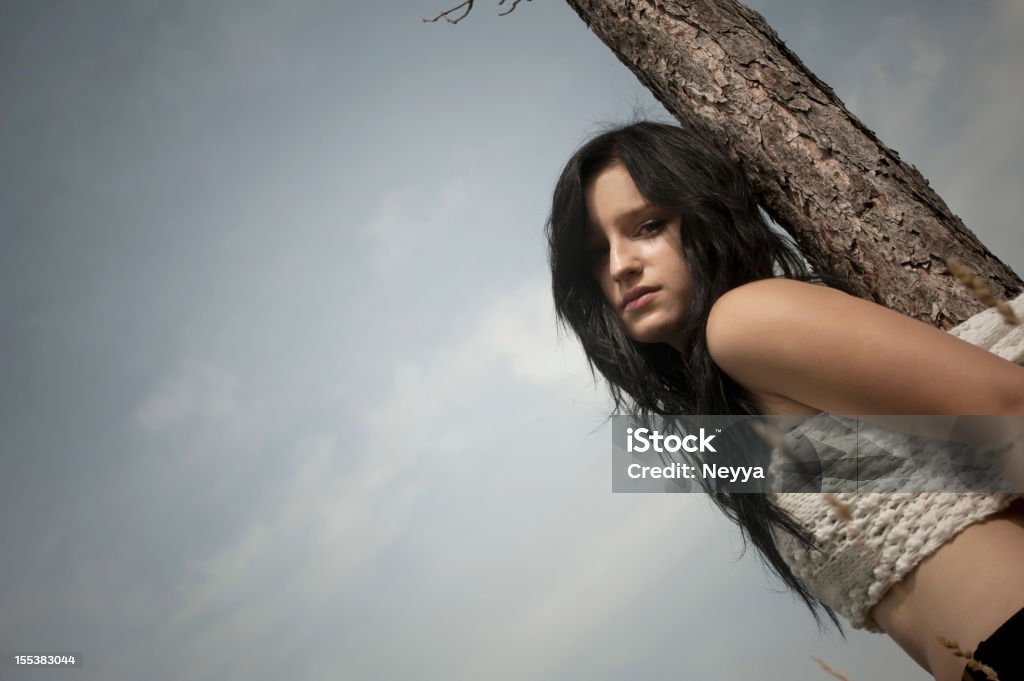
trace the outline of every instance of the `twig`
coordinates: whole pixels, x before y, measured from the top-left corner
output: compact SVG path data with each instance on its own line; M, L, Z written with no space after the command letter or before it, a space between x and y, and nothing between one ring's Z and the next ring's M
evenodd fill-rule
M499 13L499 16L503 16L509 14L514 10L521 0L513 0L512 4L508 10ZM498 6L504 5L505 1L506 0L499 0ZM530 0L526 0L529 2Z
M465 1L452 8L441 13L432 19L423 19L423 22L435 22L443 17L449 23L456 24L468 15L473 7L474 0L463 0ZM465 7L465 11L462 15L455 19L451 19L448 15L462 8Z
M431 19L423 19L423 22L435 22L443 18L449 23L456 24L468 15L473 8L474 0L464 0L461 4L443 12ZM504 16L510 14L522 0L513 0L511 4L507 10L499 12L499 16ZM463 8L466 10L459 16L453 19L447 16ZM498 6L503 6L507 0L499 0ZM528 2L532 0L525 0Z

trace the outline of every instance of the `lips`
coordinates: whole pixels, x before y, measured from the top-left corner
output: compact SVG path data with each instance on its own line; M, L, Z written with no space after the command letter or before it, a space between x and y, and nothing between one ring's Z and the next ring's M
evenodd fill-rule
M623 306L625 310L636 308L646 303L652 297L647 295L658 290L659 287L643 286L632 289L626 293L623 299Z

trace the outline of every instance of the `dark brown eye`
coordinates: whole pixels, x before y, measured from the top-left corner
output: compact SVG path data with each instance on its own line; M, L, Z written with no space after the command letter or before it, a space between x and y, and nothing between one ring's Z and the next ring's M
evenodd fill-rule
M639 227L638 232L642 234L653 234L661 231L666 226L666 221L660 219L650 221L643 224Z

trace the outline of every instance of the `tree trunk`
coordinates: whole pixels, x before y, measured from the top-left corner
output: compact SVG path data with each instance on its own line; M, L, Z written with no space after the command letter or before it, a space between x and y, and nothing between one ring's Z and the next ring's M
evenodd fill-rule
M566 0L582 19L679 121L702 129L738 160L761 205L776 222L791 233L813 268L844 277L861 296L946 330L985 308L947 270L944 257L953 255L988 283L994 296L1014 298L1023 286L1020 278L989 251L936 194L915 167L904 162L846 109L833 90L809 71L759 14L732 0Z

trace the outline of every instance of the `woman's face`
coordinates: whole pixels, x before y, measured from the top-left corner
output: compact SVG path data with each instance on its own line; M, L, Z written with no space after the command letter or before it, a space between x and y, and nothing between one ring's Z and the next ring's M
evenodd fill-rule
M667 343L681 350L680 336L692 299L692 280L680 238L680 216L646 202L622 163L614 163L595 177L586 189L585 195L589 222L585 246L596 278L606 298L616 311L630 336L636 341L648 343Z

